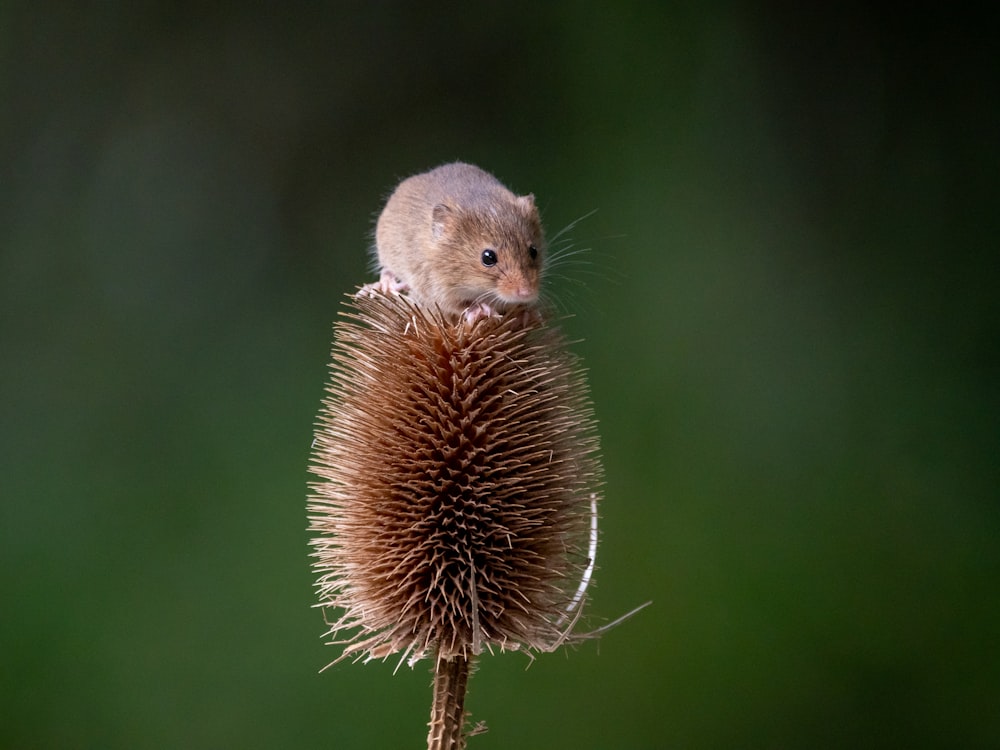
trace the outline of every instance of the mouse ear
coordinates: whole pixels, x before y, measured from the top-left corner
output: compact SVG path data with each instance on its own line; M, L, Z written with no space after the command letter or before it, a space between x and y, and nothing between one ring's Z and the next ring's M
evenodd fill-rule
M529 193L529 194L522 196L517 197L518 204L525 208L530 210L535 208L535 198L533 194Z
M453 225L456 218L454 210L448 204L440 203L435 205L432 211L432 234L435 239L438 239L446 233Z

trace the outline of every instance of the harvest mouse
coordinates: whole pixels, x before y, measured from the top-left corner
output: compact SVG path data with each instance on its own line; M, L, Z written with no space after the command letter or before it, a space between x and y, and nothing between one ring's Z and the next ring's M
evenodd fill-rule
M447 314L464 317L470 322L517 307L530 308L538 299L546 243L533 195L517 196L492 175L472 165L456 161L403 180L389 198L377 222L374 247L381 273L379 282L365 286L366 292L406 293L418 306L438 307Z

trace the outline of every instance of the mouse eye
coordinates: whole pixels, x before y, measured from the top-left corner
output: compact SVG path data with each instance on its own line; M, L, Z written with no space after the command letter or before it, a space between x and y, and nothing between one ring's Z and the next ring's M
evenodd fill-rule
M528 253L531 259L535 259L538 255L538 251L536 246L532 244L528 248Z
M485 249L481 256L482 264L487 267L493 267L498 261L498 257L496 251L492 249Z

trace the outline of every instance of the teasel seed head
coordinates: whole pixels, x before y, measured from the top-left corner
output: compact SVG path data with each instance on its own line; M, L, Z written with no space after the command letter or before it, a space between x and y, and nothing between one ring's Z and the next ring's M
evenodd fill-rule
M496 649L552 650L564 641L587 637L572 634L593 565L597 507L602 477L595 423L582 368L559 331L534 314L480 319L471 324L414 306L403 297L376 294L352 300L335 325L331 381L318 422L310 470L319 478L312 483L309 508L320 606L337 613L329 618L331 642L345 646L340 658L381 659L397 652L411 664L429 655L445 661Z

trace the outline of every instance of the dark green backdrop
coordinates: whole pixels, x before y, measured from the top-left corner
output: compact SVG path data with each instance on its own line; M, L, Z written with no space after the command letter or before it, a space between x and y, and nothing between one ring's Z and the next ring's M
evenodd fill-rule
M5 3L0 13L0 747L11 748L420 748L430 699L428 669L345 663L317 674L338 652L323 645L307 555L306 462L325 377L331 325L344 294L367 280L367 237L383 197L399 177L460 157L537 196L550 233L597 209L571 232L586 261L565 267L548 287L589 370L604 446L608 485L590 624L596 626L651 598L655 604L596 643L529 661L517 653L485 658L472 682L469 709L491 727L470 748L993 747L1000 745L1000 453L997 278L998 82L994 27L965 11L797 10L795 4L530 3L514 1L447 8L425 3L292 3L265 9L156 2L84 4Z

